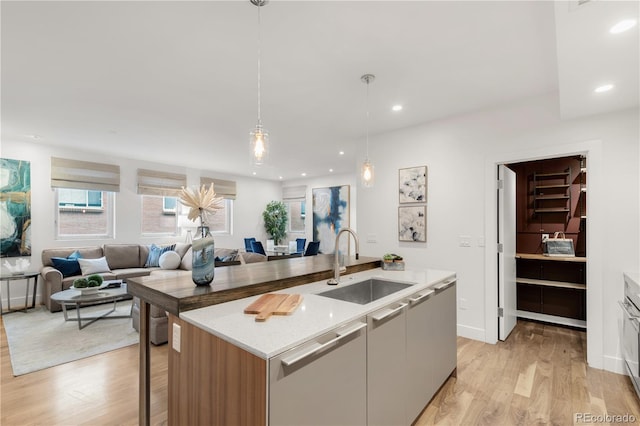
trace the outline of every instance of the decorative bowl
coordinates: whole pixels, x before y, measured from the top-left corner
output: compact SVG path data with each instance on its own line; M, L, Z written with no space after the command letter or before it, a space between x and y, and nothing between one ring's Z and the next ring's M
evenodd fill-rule
M20 275L26 272L30 266L30 261L26 259L21 258L16 260L15 264L12 265L8 260L5 260L3 266L13 275Z
M80 292L82 296L83 295L88 295L98 293L98 292L100 289L100 287L87 287L83 288L71 287L74 289Z

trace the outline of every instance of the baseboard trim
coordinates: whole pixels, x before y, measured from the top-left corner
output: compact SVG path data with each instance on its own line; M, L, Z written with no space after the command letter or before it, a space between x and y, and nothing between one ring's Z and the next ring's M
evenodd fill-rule
M604 370L615 373L619 374L626 375L626 371L623 359L617 357L604 355Z
M458 336L466 338L486 342L486 337L485 330L483 329L472 327L467 326L458 324L457 327L457 332ZM488 342L491 343L493 342Z

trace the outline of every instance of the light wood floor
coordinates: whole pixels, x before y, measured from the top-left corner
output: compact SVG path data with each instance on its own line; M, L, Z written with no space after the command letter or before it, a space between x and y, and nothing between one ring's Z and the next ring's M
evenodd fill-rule
M494 346L458 337L458 361L457 378L449 378L417 421L416 425L520 425L543 424L566 425L578 424L574 413L621 415L630 414L640 420L640 405L628 377L586 367L586 336L583 332L521 320L509 339ZM137 425L138 389L137 383L138 349L136 345L19 377L13 378L4 328L0 329L0 425ZM167 345L152 348L152 425L166 424L167 373Z

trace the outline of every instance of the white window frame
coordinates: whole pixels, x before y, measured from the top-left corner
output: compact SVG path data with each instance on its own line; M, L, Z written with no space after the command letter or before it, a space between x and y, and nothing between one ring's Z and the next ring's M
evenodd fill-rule
M107 191L102 191L101 203L102 207L98 208L94 207L66 206L60 206L59 191L66 188L54 188L55 197L55 236L56 240L84 240L107 239L113 239L115 235L115 222L116 200L115 192ZM96 212L100 211L107 215L107 226L106 233L84 234L61 234L59 225L60 217L60 212L80 211L85 210ZM107 197L107 202L108 208L104 207L105 202L104 197ZM90 191L88 190L78 189L81 191ZM88 193L87 195L87 204L88 202Z
M299 199L292 199L284 200L285 205L286 204L288 216L287 225L287 232L295 234L306 234L306 210L307 208L306 203L306 199L301 198ZM292 223L291 216L292 218L291 211L291 203L305 203L305 214L301 217L303 217L303 230L293 230L291 227Z

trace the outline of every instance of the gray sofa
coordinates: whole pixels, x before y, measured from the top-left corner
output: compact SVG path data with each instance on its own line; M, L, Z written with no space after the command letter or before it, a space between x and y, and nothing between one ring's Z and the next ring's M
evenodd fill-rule
M43 299L46 307L52 312L61 311L61 305L51 300L51 294L70 288L75 280L83 275L74 275L63 277L62 273L53 266L52 257L67 258L77 250L83 259L97 259L104 256L111 272L100 273L105 280L125 279L133 277L144 276L154 273L174 274L178 271L191 270L191 244L177 243L175 249L181 259L181 263L176 271L162 270L158 267L145 267L149 253L149 246L138 244L106 244L101 246L45 249L42 253L42 262L41 275L44 291ZM249 263L267 261L267 257L256 253L241 253L234 249L216 248L215 257L226 260L216 261L216 267L223 267ZM168 319L165 311L151 305L150 316L150 330L151 342L157 345L166 343L168 339L167 327ZM134 328L139 331L139 301L135 297L132 315L133 319L132 323Z
M40 272L44 290L43 300L46 307L52 312L61 311L61 305L51 300L51 294L71 288L74 280L82 276L81 274L64 277L62 273L53 266L52 257L66 258L77 250L83 259L97 259L104 256L111 272L99 273L106 280L126 279L133 277L149 275L154 270L160 269L156 267L145 267L149 252L149 246L138 244L106 244L101 246L45 249L42 253L42 267ZM190 244L177 243L175 249L182 259L190 248Z

